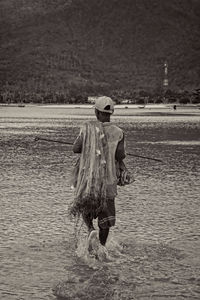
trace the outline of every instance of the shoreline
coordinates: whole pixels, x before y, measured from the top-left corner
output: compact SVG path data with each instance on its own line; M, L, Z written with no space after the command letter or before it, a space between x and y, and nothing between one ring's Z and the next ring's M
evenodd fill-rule
M62 105L55 104L37 105L29 104L22 107L20 106L0 106L0 119L5 118L23 118L28 119L32 118L36 119L40 118L53 119L57 118L62 119L70 118L73 119L75 118L80 119L91 118L95 117L93 104L85 105L76 105L72 104ZM193 117L199 121L200 117L200 106L196 105L190 106L192 105L177 106L174 110L172 105L165 104L153 105L148 105L144 107L139 107L138 105L131 104L127 105L116 105L114 113L111 117L115 119L118 118L147 118L152 117L157 119L159 117L166 120L167 117L180 119L181 118Z
M149 104L145 105L141 104L118 104L114 105L115 109L137 109L141 110L152 109L167 109L174 110L174 105L175 105L177 109L200 109L200 104L189 104L183 105L175 103L165 104L161 103L163 104ZM56 103L58 104L51 104L49 103L45 104L39 103L34 104L32 103L22 104L14 103L8 104L4 103L0 103L0 107L17 107L21 108L28 107L52 108L58 109L62 108L69 109L92 109L94 108L94 104L62 104Z

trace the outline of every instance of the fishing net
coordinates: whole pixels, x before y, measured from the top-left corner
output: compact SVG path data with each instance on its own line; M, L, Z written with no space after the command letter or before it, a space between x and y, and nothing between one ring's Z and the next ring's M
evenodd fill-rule
M106 203L106 190L107 168L108 146L102 123L96 121L92 121L86 123L82 131L82 151L79 159L76 163L73 173L73 184L75 188L74 193L74 199L70 207L69 211L71 215L76 216L80 216L80 214L85 214L89 213L94 217L96 217L99 211L100 211L105 207Z

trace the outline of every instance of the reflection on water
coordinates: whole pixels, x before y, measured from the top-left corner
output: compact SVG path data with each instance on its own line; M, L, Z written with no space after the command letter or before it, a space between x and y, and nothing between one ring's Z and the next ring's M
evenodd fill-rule
M178 119L171 116L140 116L125 118L115 117L112 121L125 130L128 151L140 155L162 159L164 163L128 156L125 162L134 175L135 181L132 185L119 188L116 201L117 217L117 224L112 230L108 247L110 254L115 260L109 263L99 263L94 270L76 256L74 250L74 225L66 213L68 204L72 197L72 193L69 187L70 172L76 156L72 153L69 145L33 141L36 136L48 137L69 142L73 141L79 130L79 126L85 121L81 117L77 118L60 111L44 112L37 108L33 116L20 112L21 116L13 110L0 115L0 147L1 161L0 170L1 210L0 214L1 240L0 254L1 258L1 278L0 299L36 299L56 299L51 290L60 295L71 295L69 299L96 299L98 294L100 299L199 299L200 293L199 261L200 245L199 241L200 215L199 206L200 178L199 149L200 139L199 135L200 123L196 115ZM83 226L80 233L83 239L86 233ZM118 245L124 249L118 252Z

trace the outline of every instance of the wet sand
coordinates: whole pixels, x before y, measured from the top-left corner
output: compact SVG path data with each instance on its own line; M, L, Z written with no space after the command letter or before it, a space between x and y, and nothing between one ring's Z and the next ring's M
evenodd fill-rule
M27 107L23 108L0 108L0 141L1 163L0 170L1 210L0 214L1 240L0 254L1 258L1 278L0 299L29 300L57 299L55 295L66 296L70 299L161 299L200 299L200 242L199 238L200 218L199 203L200 181L199 177L200 169L199 159L200 151L200 118L198 110L187 110L175 115L170 111L167 116L163 111L148 112L144 115L134 109L131 114L127 116L127 109L117 110L121 115L115 115L112 120L125 131L128 152L161 159L164 163L131 157L126 157L126 163L135 178L135 182L129 186L119 188L116 200L117 222L111 233L107 246L110 256L115 260L111 262L96 262L91 266L89 262L77 257L75 252L74 223L68 218L67 209L73 195L69 183L71 169L77 155L72 154L70 146L60 144L34 141L36 136L47 137L67 141L73 141L79 131L79 127L87 119L93 117L91 111L80 109L57 109L37 107ZM79 240L87 237L85 228L79 224L80 231Z

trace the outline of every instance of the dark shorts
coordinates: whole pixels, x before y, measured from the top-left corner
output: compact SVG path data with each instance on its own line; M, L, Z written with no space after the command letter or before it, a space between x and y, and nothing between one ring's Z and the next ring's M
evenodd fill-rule
M99 213L97 217L98 217L98 226L103 229L111 227L115 225L115 219L116 221L115 212L115 199L108 199L107 201L107 205L105 209L104 209Z

